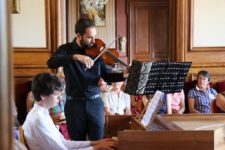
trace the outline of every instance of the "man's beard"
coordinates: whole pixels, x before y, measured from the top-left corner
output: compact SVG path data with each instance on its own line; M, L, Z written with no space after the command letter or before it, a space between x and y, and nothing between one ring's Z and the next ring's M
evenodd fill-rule
M80 43L82 47L82 48L87 49L93 47L93 45L91 44L84 43L86 42L82 39L81 38Z

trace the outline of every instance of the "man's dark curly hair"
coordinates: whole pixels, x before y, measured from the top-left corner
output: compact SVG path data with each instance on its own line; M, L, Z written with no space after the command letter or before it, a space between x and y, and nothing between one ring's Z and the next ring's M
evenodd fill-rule
M41 74L37 74L33 79L31 87L32 93L36 101L40 101L41 100L41 96L48 96L54 93L54 91L59 91L63 90L63 85L57 76L53 74L47 73L39 73Z
M79 19L76 24L75 27L75 31L76 35L78 32L81 36L82 35L85 33L86 29L86 28L93 27L95 26L94 22L89 19L85 18L81 18L83 19Z

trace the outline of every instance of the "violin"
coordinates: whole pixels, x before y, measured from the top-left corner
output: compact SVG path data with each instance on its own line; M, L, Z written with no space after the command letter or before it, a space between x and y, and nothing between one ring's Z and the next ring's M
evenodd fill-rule
M115 40L107 47L106 46L104 42L100 39L95 39L95 44L93 45L94 46L85 50L86 55L87 55L92 58L94 58L94 62L100 57L101 57L105 64L111 65L111 66L115 64L117 62L118 62L127 67L129 66L124 62L118 58L119 56L119 52L115 49L111 48L107 48L111 46L111 45Z

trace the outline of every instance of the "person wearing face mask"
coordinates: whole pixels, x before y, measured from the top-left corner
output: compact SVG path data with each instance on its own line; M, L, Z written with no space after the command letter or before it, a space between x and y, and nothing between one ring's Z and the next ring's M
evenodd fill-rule
M209 84L210 78L211 78L209 73L207 71L201 70L203 71L199 71L197 75L197 83L196 87L190 90L188 94L188 98L189 112L192 113L211 113L211 102L216 98L217 94L216 90L212 88L210 88Z
M86 140L87 135L90 140L98 140L103 138L104 132L104 110L103 103L100 96L100 89L98 83L100 78L107 82L111 82L124 81L128 77L129 73L129 67L121 73L112 73L110 68L105 64L101 58L97 59L94 63L93 59L85 53L86 49L94 46L97 33L94 23L89 19L79 19L75 26L75 30L76 36L72 42L61 45L57 50L50 58L47 63L49 68L57 68L62 66L64 70L66 85L66 96L65 113L68 131L70 136L72 140Z

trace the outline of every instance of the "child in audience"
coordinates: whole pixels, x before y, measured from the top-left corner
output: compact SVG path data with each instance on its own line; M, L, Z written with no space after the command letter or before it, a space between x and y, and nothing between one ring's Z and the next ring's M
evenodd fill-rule
M63 91L61 93L60 98L60 102L54 107L49 109L49 112L54 122L57 123L61 120L65 119L64 110L64 106L66 101L65 86L65 78L62 68L59 68L56 75L57 75L57 76L62 83L64 88L63 87ZM35 100L33 96L31 91L30 91L27 96L26 102L27 108L27 112L29 112L33 106L35 101Z
M67 125L65 119L64 108L66 101L65 84L65 77L62 68L60 67L57 72L57 76L62 83L63 87L63 91L61 92L60 99L59 103L55 106L54 107L49 109L49 113L54 123L57 124L60 131L66 139L70 139L70 137L67 129ZM26 99L27 105L27 111L29 112L33 106L35 101L35 100L33 96L32 92L29 92L27 96L27 101Z
M55 122L60 122L60 120L65 120L64 108L66 101L65 85L65 78L62 67L60 67L60 69L59 67L56 75L62 83L63 87L63 91L61 92L59 104L54 107L49 109L50 116L52 117L54 123Z
M207 71L201 70L203 71L199 71L197 75L197 83L196 87L190 90L188 94L188 98L189 110L190 113L211 113L211 104L212 100L216 98L217 93L215 89L210 88L209 84L210 78L211 78L209 73Z
M182 89L181 92L172 93L166 94L167 108L167 114L183 114L183 113L185 109L185 104L184 100L185 100L184 92Z
M101 77L98 83L98 84L100 88L100 94L102 99L104 96L104 94L106 94L111 90L111 86L107 85L107 84Z
M102 99L104 103L104 110L106 115L113 115L117 114L118 115L125 115L123 114L130 115L131 113L131 107L130 96L122 91L121 88L121 87L123 84L123 82L113 82L112 84L112 88L109 92L109 93L104 95Z
M32 82L32 91L35 101L34 106L28 114L25 121L23 125L24 134L26 142L30 150L39 149L46 149L44 150L57 149L63 150L72 149L77 149L88 150L93 149L97 150L106 149L112 149L116 147L116 142L112 139L107 139L96 141L70 141L65 139L57 129L54 124L49 114L49 108L56 106L59 102L60 93L62 92L63 88L62 82L55 75L47 73L42 73L35 76Z
M159 109L158 114L167 114L167 104L166 95L165 93L161 100L162 102L162 103Z

